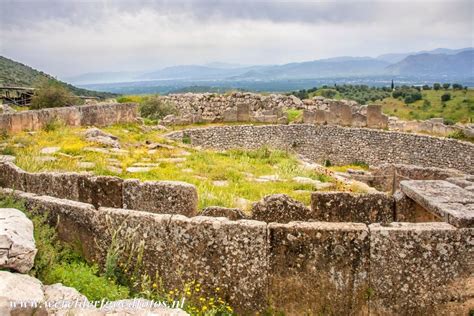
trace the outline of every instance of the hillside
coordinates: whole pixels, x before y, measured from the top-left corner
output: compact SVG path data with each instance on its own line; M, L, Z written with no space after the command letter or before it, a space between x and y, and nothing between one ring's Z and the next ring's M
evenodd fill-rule
M116 94L105 92L98 92L79 88L56 79L50 75L32 68L28 66L2 56L0 56L0 86L23 86L30 87L34 86L43 79L53 80L58 82L76 95L85 96L92 96L102 98L116 97Z
M428 76L435 76L439 77L444 76L463 76L470 77L474 76L474 50L467 50L454 55L440 54L426 54L411 55L399 62L391 65L387 67L388 73L395 75L405 75Z

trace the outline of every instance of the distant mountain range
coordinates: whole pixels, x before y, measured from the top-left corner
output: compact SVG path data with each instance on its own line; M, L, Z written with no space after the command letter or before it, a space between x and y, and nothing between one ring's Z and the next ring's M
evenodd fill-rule
M148 72L112 72L90 73L64 79L75 84L87 84L133 82L157 80L190 81L210 81L214 80L237 81L250 81L299 80L329 78L349 78L375 76L415 76L421 78L470 78L474 77L474 48L470 48L456 49L439 48L434 50L400 54L387 54L376 57L358 57L346 56L312 61L291 63L280 65L256 65L252 66L220 63L214 63L203 65L183 65L168 67L159 70Z

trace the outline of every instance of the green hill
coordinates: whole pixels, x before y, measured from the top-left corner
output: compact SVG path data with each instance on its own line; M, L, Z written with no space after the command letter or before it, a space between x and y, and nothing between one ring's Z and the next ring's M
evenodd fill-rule
M47 79L56 81L68 89L73 93L79 96L92 96L102 98L109 98L117 96L116 94L105 92L100 92L82 89L56 79L50 75L32 68L28 66L2 56L0 56L0 86L13 86L32 87L38 84L42 80Z

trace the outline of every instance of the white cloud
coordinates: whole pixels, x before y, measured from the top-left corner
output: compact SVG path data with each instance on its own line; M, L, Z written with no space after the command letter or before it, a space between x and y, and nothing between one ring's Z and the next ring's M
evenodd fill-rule
M223 2L218 5L195 1L185 3L145 1L142 7L132 2L75 2L73 7L57 9L42 2L36 3L39 19L22 20L11 24L5 23L7 12L3 13L0 34L0 53L56 75L62 76L88 72L128 70L153 70L169 65L199 63L221 61L248 64L284 63L345 55L374 56L384 53L410 51L446 47L472 46L473 36L473 11L471 2L459 1L410 1L354 1L320 2L321 6L306 2L289 9L288 3L250 2L240 3L238 10L232 11L231 2ZM264 8L269 9L264 12L253 12ZM0 9L7 8L5 3Z

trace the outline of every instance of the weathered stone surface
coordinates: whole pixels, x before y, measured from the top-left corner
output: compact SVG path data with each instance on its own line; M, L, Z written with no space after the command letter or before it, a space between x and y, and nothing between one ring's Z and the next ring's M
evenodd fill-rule
M120 144L117 137L111 134L105 132L97 128L93 127L88 129L84 132L84 136L87 141L94 142L102 145L106 147L120 148Z
M474 185L474 178L473 180L472 176L464 176L462 177L454 177L445 179L446 181L454 184L460 187L465 188Z
M336 222L360 222L365 223L386 222L390 222L394 221L394 202L392 198L383 193L358 194L343 192L314 192L311 196L311 207L313 219L321 221Z
M26 186L25 183L25 179L26 173L11 162L0 162L0 187L4 187L19 190L25 190Z
M443 220L434 214L428 211L419 205L406 195L402 191L398 190L393 195L395 206L395 222L409 222L413 223L426 222L439 222Z
M388 127L388 116L384 115L381 110L381 105L371 104L367 106L367 127L372 128L379 128L383 129Z
M260 201L253 204L252 207L252 219L268 222L275 222L286 223L292 221L303 221L311 218L311 211L302 203L291 198L284 194L275 194L266 196Z
M401 189L405 194L425 209L453 225L459 227L474 227L474 193L448 182L440 180L427 180L421 181L414 180L410 181L403 181L400 183Z
M269 259L269 301L274 304L276 310L283 310L289 315L321 314L340 315L367 314L367 302L366 297L369 286L369 242L367 225L361 224L337 223L325 223L321 222L305 223L299 222L286 224L272 223L268 225Z
M96 207L112 207L121 208L123 205L122 189L123 185L123 181L121 178L108 176L83 176L79 178L79 200L83 202L92 204Z
M0 114L0 130L4 130L10 132L18 132L24 130L38 130L44 127L47 123L58 120L70 126L106 126L118 123L128 123L135 122L138 116L138 105L134 103L113 103L110 104L74 106L61 108L51 108L31 111L27 111L5 114Z
M67 301L73 303L77 300L79 302L87 301L87 298L75 289L70 287L67 287L60 283L57 283L49 285L44 285L43 288L45 297L45 301L52 303L57 302L59 303ZM60 310L59 309L51 309L54 310Z
M181 141L186 134L194 146L201 146L205 148L215 148L220 150L232 148L239 148L254 149L266 146L282 150L291 150L312 161L322 163L328 159L332 164L341 165L350 164L356 161L362 161L370 165L379 165L383 163L399 163L442 168L453 168L468 173L474 173L474 165L471 160L474 155L474 144L451 139L371 129L355 128L345 128L336 126L302 124L253 126L248 125L230 126L220 126L205 128L199 128L173 132L165 135L169 138Z
M246 220L232 221L222 218L215 218L200 216L191 219L183 216L174 215L170 223L168 244L174 257L168 265L173 266L173 271L181 271L182 277L173 272L165 276L170 285L179 286L183 280L196 280L203 285L203 288L212 291L219 287L223 296L235 307L238 314L245 314L251 311L262 311L266 306L267 263L266 230L266 223Z
M105 259L112 232L118 231L117 240L126 243L128 239L137 244L143 244L143 264L140 268L151 276L159 275L165 287L170 289L179 288L186 282L195 281L202 285L202 293L211 293L220 288L219 295L227 300L240 315L265 309L266 303L267 266L266 223L246 220L232 221L227 219L201 216L190 218L180 215L156 214L134 211L101 208L97 214L94 226L107 233L98 235L99 240L97 244L102 250L102 255Z
M334 101L330 103L329 108L329 113L326 115L329 116L328 123L333 124L335 124L343 126L351 126L352 124L352 112L351 108L348 104L338 101Z
M474 290L473 264L474 260L474 229L457 229L446 223L393 223L388 226L382 226L378 224L369 224L370 234L370 262L372 295L370 301L370 312L379 315L427 315L431 314L444 315L467 315L472 307ZM471 306L465 302L470 299Z
M37 250L35 244L33 233L33 223L26 217L24 213L16 209L6 208L0 208L0 268L5 269L12 269L21 273L26 273L34 266L34 260Z
M180 214L190 216L197 214L197 204L198 200L197 191L195 186L184 182L170 181L150 181L142 182L132 179L124 180L123 189L123 200L125 208L130 209L145 211L156 213L171 214Z
M234 208L229 208L217 206L209 206L211 207L207 207L199 214L203 216L220 217L225 217L231 220L235 220L244 219L246 218L246 216L240 209Z
M371 171L373 179L369 183L381 191L389 191L394 192L400 188L400 182L404 180L444 180L451 177L459 177L463 175L460 171L448 168L442 168L423 166L395 163L397 164L389 164L385 163L375 167L371 167ZM409 153L404 154L408 155Z
M19 302L27 300L31 302L42 302L44 299L44 294L42 288L42 283L38 280L28 275L16 273L12 273L7 271L0 271L0 298L6 298L9 302L14 301Z

